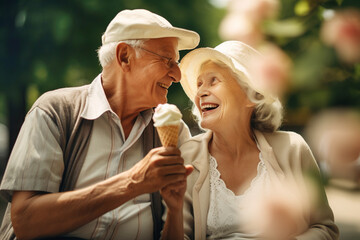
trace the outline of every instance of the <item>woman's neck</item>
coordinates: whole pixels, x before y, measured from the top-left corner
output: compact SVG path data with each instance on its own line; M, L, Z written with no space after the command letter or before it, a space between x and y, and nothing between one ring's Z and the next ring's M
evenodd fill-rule
M250 123L251 122L252 110L248 109L240 114L234 114L232 119L228 118L228 122L221 124L216 125L216 129L212 129L213 133L213 137L209 144L209 150L211 154L215 157L217 155L227 157L234 159L245 159L244 156L247 156L255 151L258 151L256 143L254 136L253 130Z
M210 153L215 152L213 153L220 152L230 154L233 156L243 155L243 152L247 152L252 147L256 147L256 143L254 138L253 133L250 127L246 128L239 127L231 129L225 131L213 132L213 136L211 142L209 143L209 147Z

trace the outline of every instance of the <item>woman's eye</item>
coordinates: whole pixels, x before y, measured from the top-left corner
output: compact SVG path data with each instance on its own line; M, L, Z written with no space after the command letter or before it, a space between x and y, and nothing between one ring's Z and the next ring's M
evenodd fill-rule
M202 82L197 82L197 87L199 88L202 84Z
M218 80L216 77L215 78L214 76L211 80L212 85L213 84L219 81Z

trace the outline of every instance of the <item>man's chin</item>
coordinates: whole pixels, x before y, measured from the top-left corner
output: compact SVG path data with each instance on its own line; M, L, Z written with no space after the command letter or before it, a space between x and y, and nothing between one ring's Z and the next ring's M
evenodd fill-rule
M167 103L167 99L165 98L164 100L158 101L156 101L153 105L152 103L150 108L156 108L159 104L163 104Z
M163 104L167 103L167 97L166 96L160 101L159 102L157 105L159 104Z

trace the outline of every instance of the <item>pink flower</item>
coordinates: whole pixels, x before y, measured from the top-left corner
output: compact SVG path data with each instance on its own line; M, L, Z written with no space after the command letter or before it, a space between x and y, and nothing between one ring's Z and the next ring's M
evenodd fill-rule
M280 97L285 93L289 85L292 66L292 62L289 56L277 46L273 44L267 44L258 49L263 56L252 60L250 67L252 76L256 82L273 95Z
M254 22L259 23L266 19L273 17L276 15L279 9L279 0L234 0L229 3L228 11L231 13L242 14L249 18L250 20Z
M264 37L262 32L260 26L250 21L250 19L241 14L232 13L227 15L223 20L220 25L219 30L219 34L222 39L227 40L236 40L241 41L249 45L253 46L257 46L261 42L262 42Z
M342 178L356 181L360 184L360 170L359 166L360 162L360 116L358 111L349 109L328 109L313 117L306 128L306 134L310 144L320 164L331 177Z
M243 227L244 231L251 234L255 232L260 233L262 237L261 239L277 239L275 240L291 239L307 229L308 225L303 214L309 211L310 201L317 201L318 199L317 192L312 190L308 192L303 191L296 183L296 179L285 178L280 181L273 181L270 183L253 189L247 197L248 203L249 203L246 209L241 209L241 215L246 219L246 223ZM312 183L309 182L308 187L312 187Z
M332 18L325 20L323 25L321 29L321 37L324 43L335 48L340 58L344 61L348 63L356 63L360 62L360 11L353 9L348 9L336 12Z
M224 40L236 40L241 41L255 47L259 45L263 41L264 37L261 24L266 19L275 16L278 11L279 5L279 0L233 0L229 3L228 10L228 14L224 18L220 25L219 29L219 33L220 37Z

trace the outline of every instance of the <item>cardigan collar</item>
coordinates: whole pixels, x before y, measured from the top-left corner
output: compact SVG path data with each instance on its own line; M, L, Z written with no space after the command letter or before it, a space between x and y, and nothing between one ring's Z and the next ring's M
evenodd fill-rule
M257 140L265 165L269 169L273 169L274 173L280 177L285 176L278 162L274 153L273 149L268 142L264 134L258 130L254 130L256 140ZM201 156L207 156L207 160L209 157L208 144L212 137L213 133L210 129L204 133L193 137L193 141L197 141L200 143L200 147L198 150L198 154ZM196 158L196 160L192 163L195 168L202 172L208 172L209 168L209 161L203 161L202 158Z

